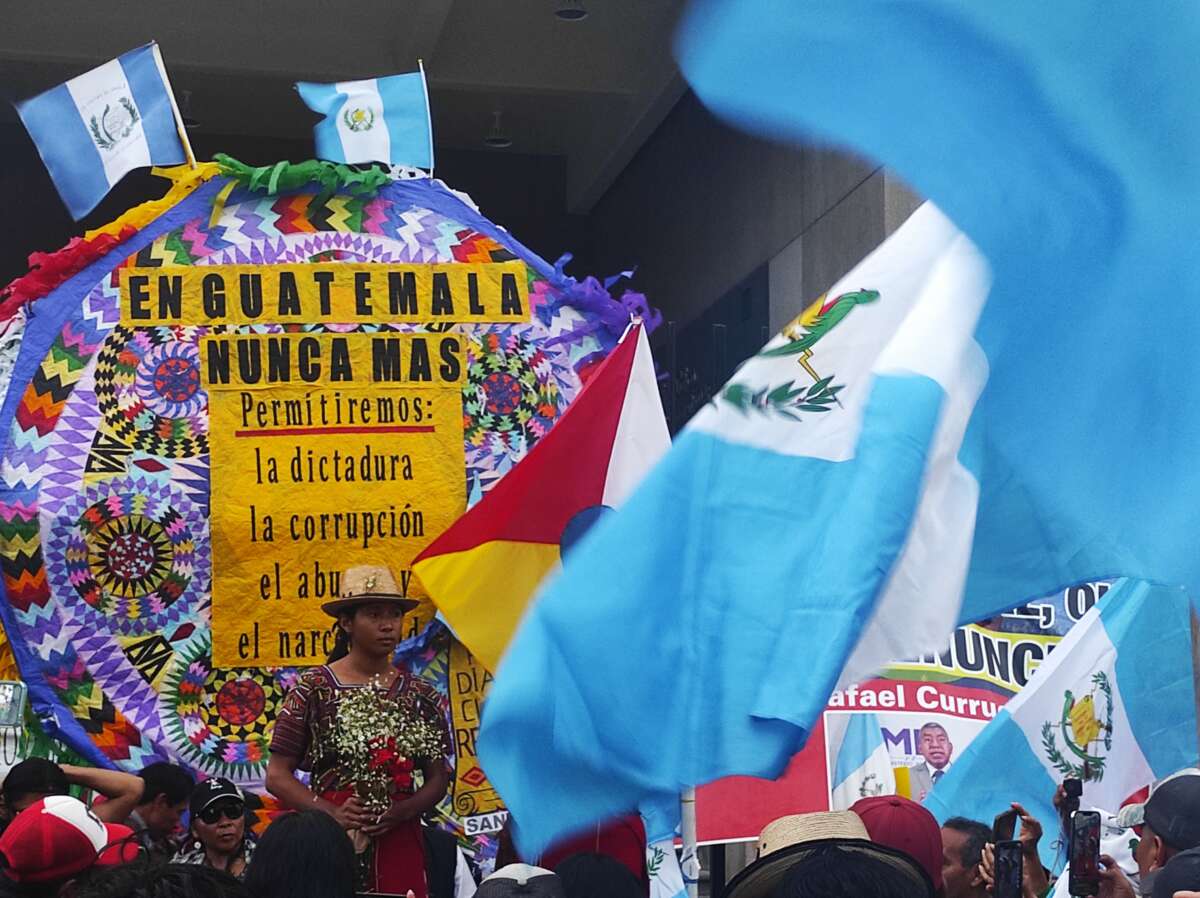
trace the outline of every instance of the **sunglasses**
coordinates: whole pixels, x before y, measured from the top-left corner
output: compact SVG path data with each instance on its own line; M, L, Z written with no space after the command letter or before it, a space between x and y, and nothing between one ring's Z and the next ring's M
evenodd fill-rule
M206 824L211 825L215 824L223 817L229 820L235 820L244 816L246 806L241 802L222 802L208 807L199 813L198 818Z

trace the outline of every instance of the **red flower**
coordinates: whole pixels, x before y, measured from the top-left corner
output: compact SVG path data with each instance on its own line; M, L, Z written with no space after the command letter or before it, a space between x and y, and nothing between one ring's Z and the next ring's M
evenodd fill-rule
M369 769L373 770L380 769L390 769L397 759L397 756L393 748L386 745L372 749L368 764Z

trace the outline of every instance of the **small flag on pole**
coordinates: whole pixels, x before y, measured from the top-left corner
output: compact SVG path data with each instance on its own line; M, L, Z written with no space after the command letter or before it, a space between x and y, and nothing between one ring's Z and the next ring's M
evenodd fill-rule
M1189 601L1185 590L1128 579L1118 581L1068 633L1020 691L977 736L923 802L940 821L955 815L984 820L1018 800L1051 833L1058 827L1058 814L1051 802L1057 786L1066 776L1082 780L1081 806L1115 810L1135 791L1196 762L1197 740ZM1043 864L1055 869L1061 866L1054 839L1044 839L1040 847Z
M127 172L140 167L180 164L190 159L177 124L174 102L157 44L153 42L136 49L15 106L72 217L77 220L89 213Z
M305 105L326 117L313 128L318 157L331 161L349 163L382 162L431 170L433 166L432 128L425 75L422 68L416 72L364 80L329 84L298 82L296 86Z
M884 741L879 720L874 713L856 713L850 715L834 768L831 810L846 810L862 798L895 794L896 784L889 754Z

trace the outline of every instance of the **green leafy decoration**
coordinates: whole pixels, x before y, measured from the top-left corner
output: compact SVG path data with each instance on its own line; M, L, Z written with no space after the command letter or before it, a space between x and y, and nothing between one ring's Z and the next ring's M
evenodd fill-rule
M1043 749L1046 753L1048 760L1059 772L1068 777L1079 776L1080 771L1065 758L1059 750L1054 736L1053 725L1048 721L1043 724L1041 732Z
M647 869L648 877L652 879L657 876L662 867L665 857L665 853L663 849L657 846L651 846L651 856L647 863Z
M721 398L744 413L774 414L794 420L801 420L800 412L824 413L830 411L837 399L837 394L845 387L832 384L832 377L826 377L808 386L796 386L794 380L772 387L763 387L756 390L743 383L730 383L721 394Z
M109 149L113 145L111 141L104 137L100 130L96 116L92 116L89 123L89 127L95 142L100 149Z
M131 119L129 127L131 128L141 119L136 107L128 97L122 96L119 101L129 115Z
M1106 712L1104 728L1104 745L1106 750L1112 750L1112 735L1113 729L1112 725L1113 707L1114 703L1112 689L1107 673L1100 671L1093 674L1092 681L1099 691L1105 695L1106 701Z

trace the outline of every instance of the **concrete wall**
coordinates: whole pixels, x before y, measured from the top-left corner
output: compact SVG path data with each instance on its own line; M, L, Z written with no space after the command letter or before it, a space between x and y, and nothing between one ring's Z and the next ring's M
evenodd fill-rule
M639 265L635 283L669 319L685 325L764 264L769 268L770 309L767 324L772 334L873 249L917 207L918 200L887 172L845 153L814 147L783 146L742 134L720 123L689 93L684 96L589 215L587 251L579 254L582 271L605 273Z

